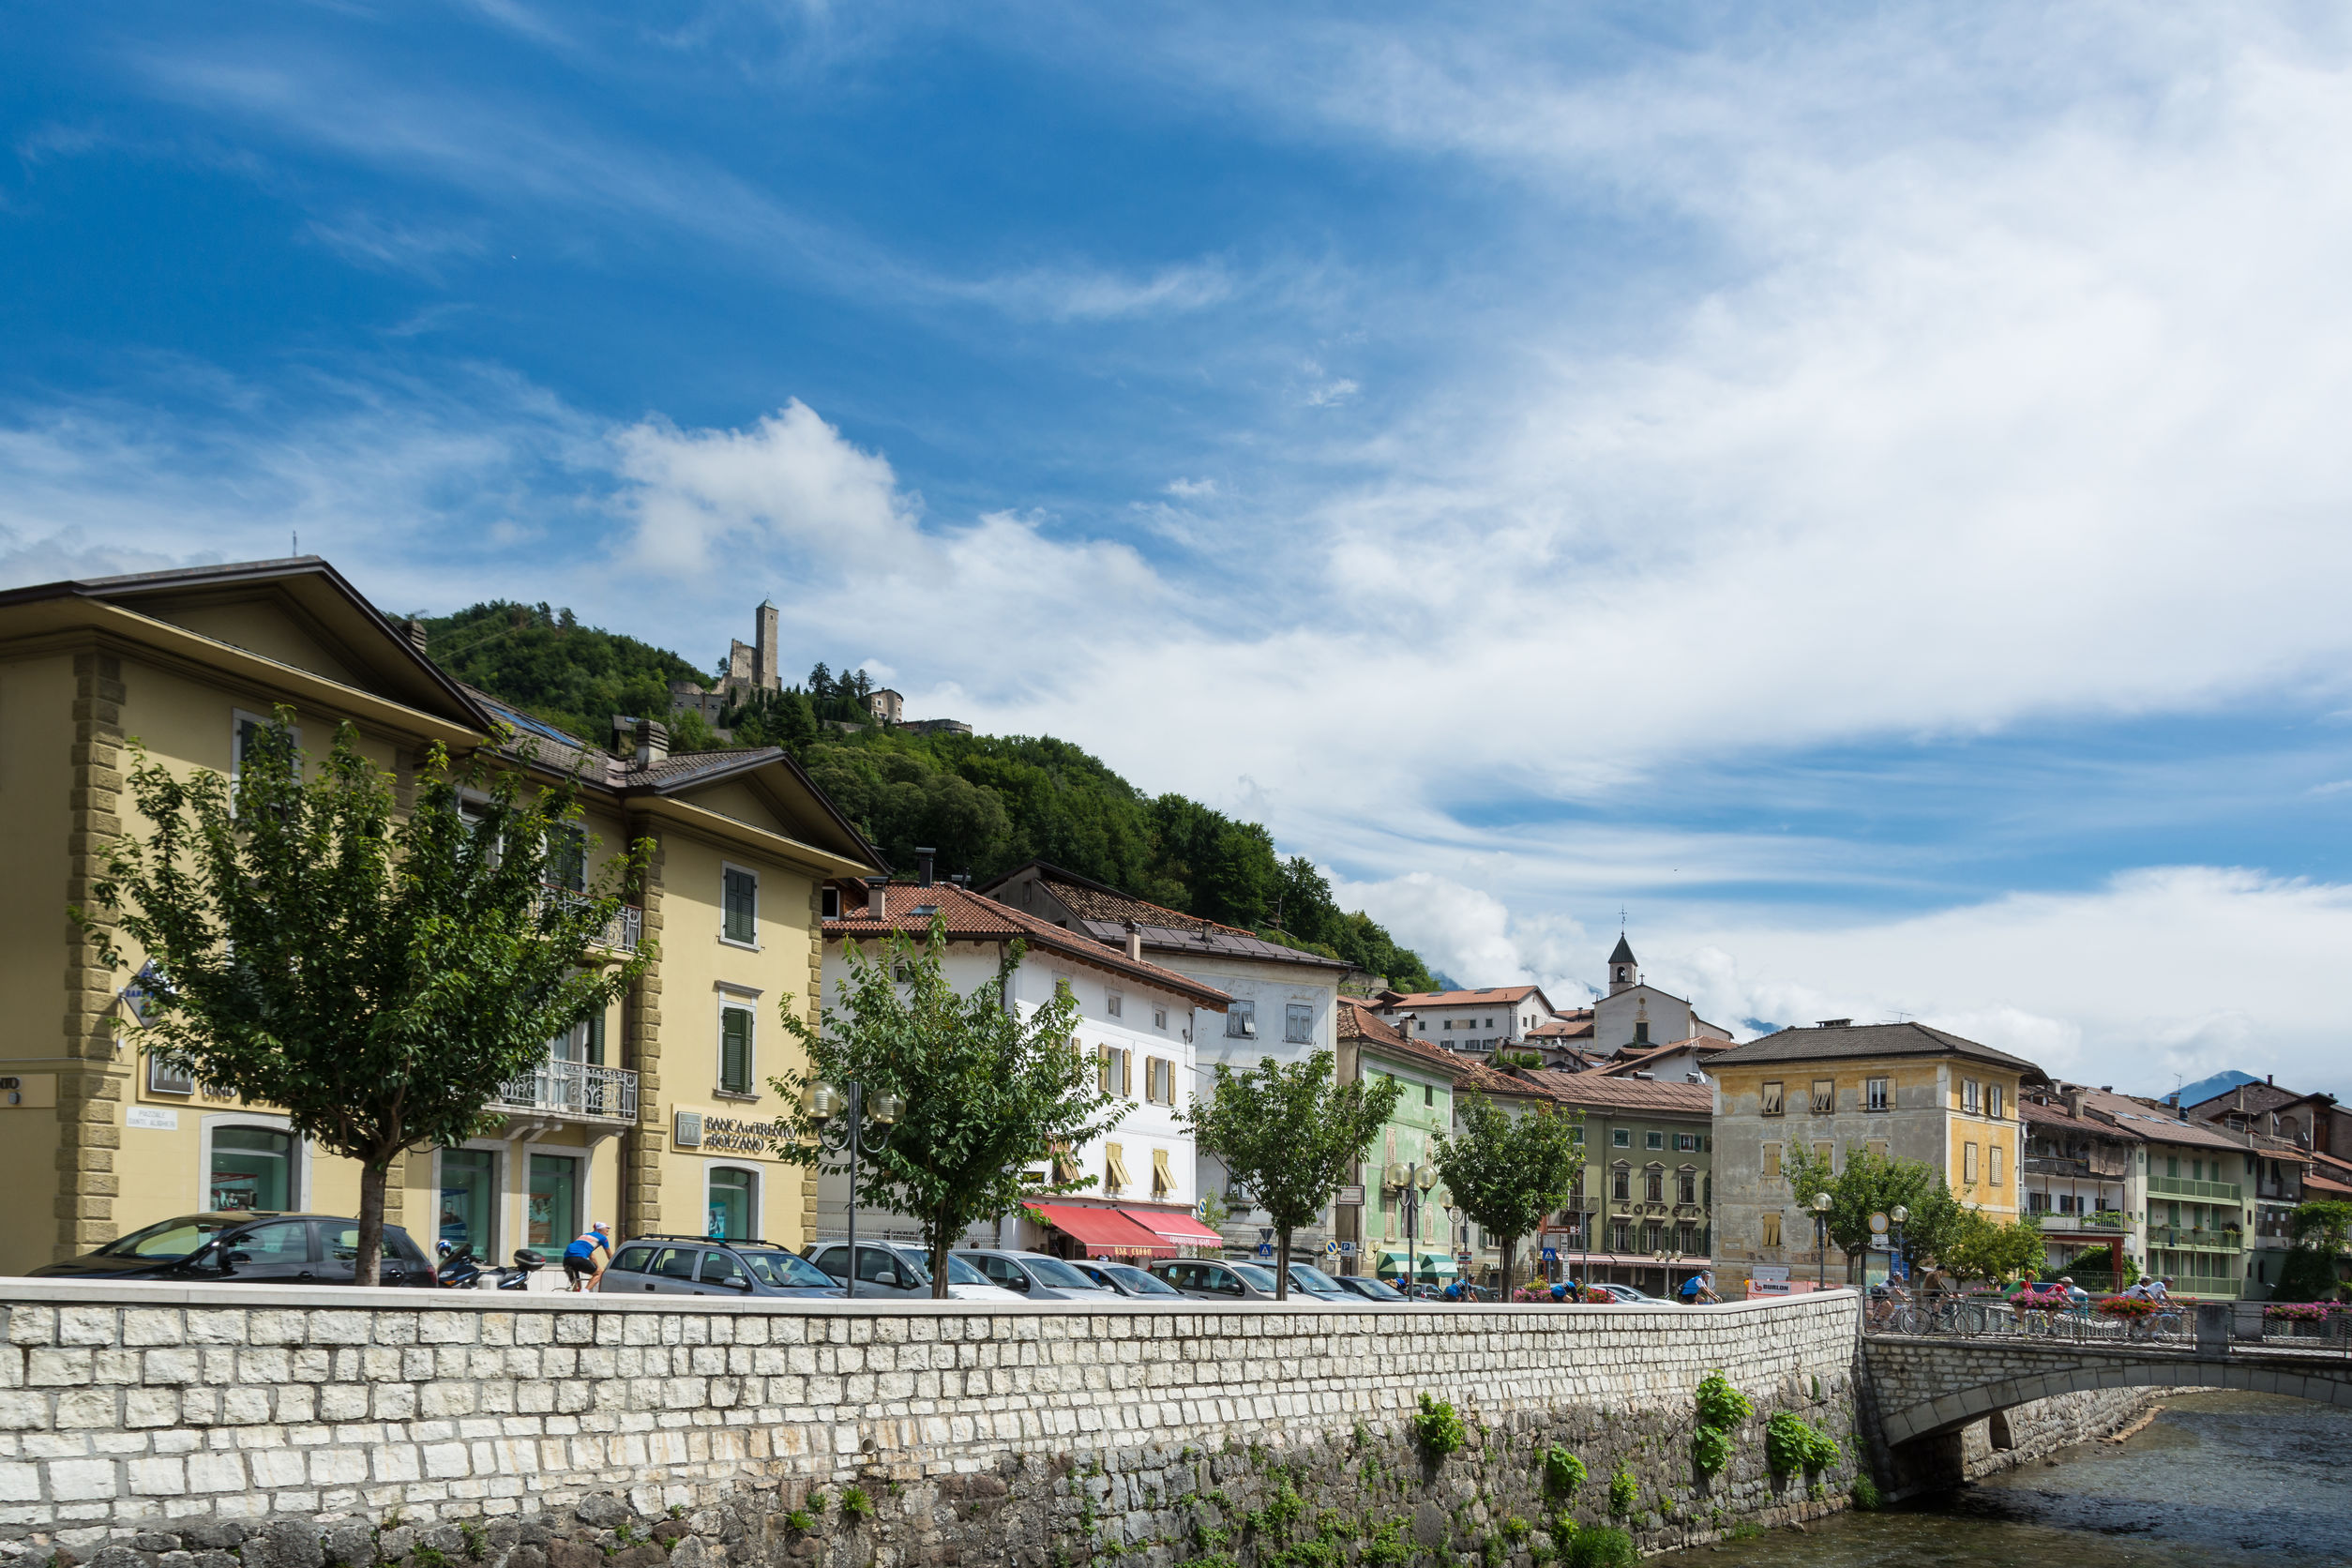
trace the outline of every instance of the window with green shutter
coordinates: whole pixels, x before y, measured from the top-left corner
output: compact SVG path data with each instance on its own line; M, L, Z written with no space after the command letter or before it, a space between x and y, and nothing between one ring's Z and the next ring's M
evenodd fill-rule
M756 914L757 879L754 873L731 867L723 870L723 934L727 941L749 944L756 943Z
M719 1089L731 1093L751 1093L751 1066L752 1014L748 1009L729 1007L722 1010Z

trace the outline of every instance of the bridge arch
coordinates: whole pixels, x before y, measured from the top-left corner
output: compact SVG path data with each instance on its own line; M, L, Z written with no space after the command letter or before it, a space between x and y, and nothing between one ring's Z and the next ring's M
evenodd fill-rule
M2292 1396L2352 1408L2352 1365L2341 1371L2309 1371L2236 1360L2150 1359L2139 1361L2103 1357L2095 1361L2022 1373L1956 1388L1880 1414L1882 1435L1890 1446L1939 1436L2018 1405L2068 1394L2128 1387L2224 1388Z

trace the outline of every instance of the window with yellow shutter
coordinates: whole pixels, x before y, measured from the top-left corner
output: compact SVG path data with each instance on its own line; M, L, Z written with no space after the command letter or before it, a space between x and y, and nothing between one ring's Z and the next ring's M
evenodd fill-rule
M1114 1093L1114 1053L1109 1047L1097 1047L1098 1088L1102 1093Z
M1119 1085L1118 1092L1123 1097L1133 1098L1132 1049L1122 1049L1119 1053Z
M1776 1116L1784 1114L1784 1084L1777 1081L1769 1081L1761 1085L1759 1100L1759 1113L1766 1116Z
M1963 1179L1965 1184L1973 1184L1979 1181L1979 1146L1974 1140L1963 1143Z
M1131 1184L1123 1162L1123 1146L1117 1143L1108 1143L1105 1148L1106 1161L1106 1189L1116 1194Z
M1782 1215L1777 1213L1766 1213L1761 1217L1761 1230L1760 1244L1767 1248L1778 1248L1782 1244Z
M1888 1157L1889 1144L1883 1140L1872 1140L1865 1145L1870 1154L1882 1161Z
M2005 1150L2002 1145L1997 1143L1989 1146L1989 1184L1998 1187L2005 1184L2004 1172L2004 1159Z
M1781 1177L1782 1169L1781 1158L1783 1147L1776 1143L1762 1144L1762 1175L1765 1180L1775 1181Z
M1813 1145L1813 1159L1826 1169L1833 1169L1833 1145L1828 1142L1817 1142Z
M1153 1194L1155 1199L1165 1199L1173 1195L1177 1189L1175 1181L1168 1162L1168 1151L1155 1148L1153 1152Z

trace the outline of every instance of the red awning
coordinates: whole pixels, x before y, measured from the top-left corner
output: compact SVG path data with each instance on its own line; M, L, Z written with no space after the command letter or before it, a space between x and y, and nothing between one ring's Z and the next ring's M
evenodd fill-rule
M1224 1246L1223 1236L1185 1212L1127 1209L1120 1211L1137 1224L1158 1236L1179 1244L1190 1246Z
M1138 1227L1117 1209L1075 1205L1033 1203L1027 1208L1046 1223L1066 1233L1090 1250L1116 1255L1172 1257L1176 1248L1152 1230Z

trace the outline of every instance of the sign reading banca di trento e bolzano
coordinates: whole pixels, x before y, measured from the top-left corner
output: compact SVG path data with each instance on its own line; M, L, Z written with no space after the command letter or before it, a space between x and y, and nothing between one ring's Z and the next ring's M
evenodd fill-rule
M762 1154L768 1152L773 1127L769 1123L707 1115L697 1111L680 1110L675 1113L673 1146L680 1149L700 1148L715 1151Z

